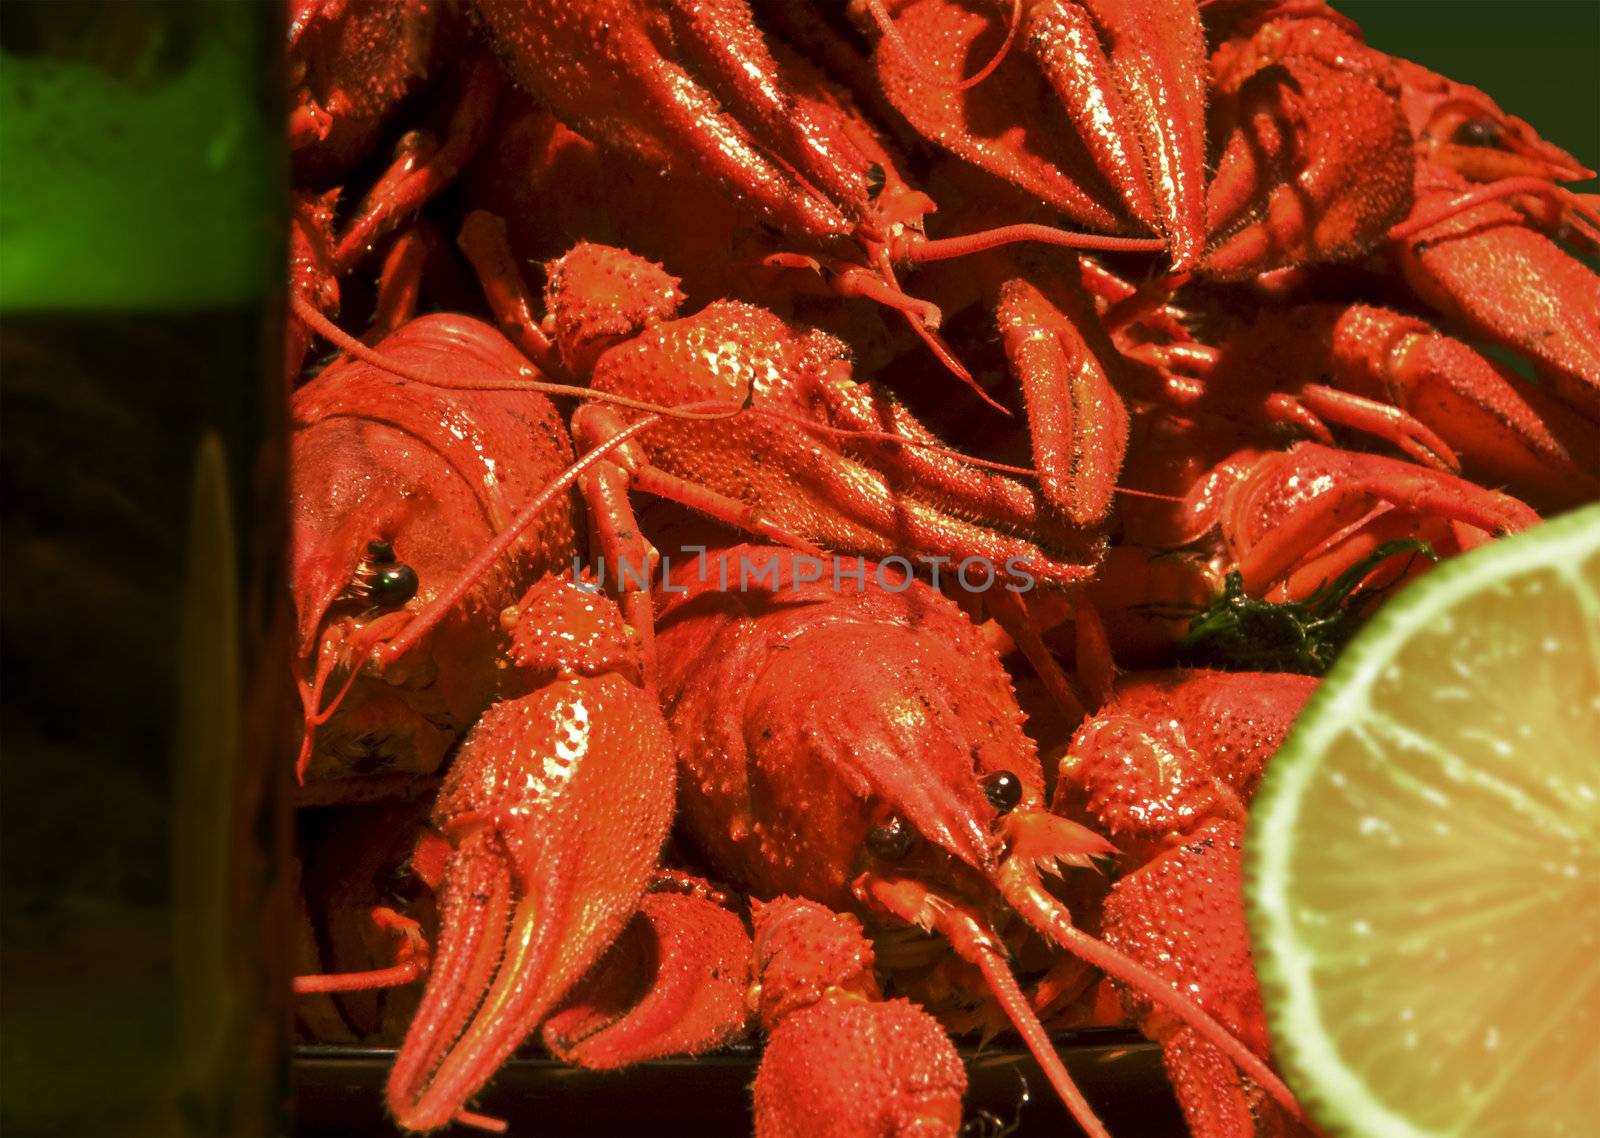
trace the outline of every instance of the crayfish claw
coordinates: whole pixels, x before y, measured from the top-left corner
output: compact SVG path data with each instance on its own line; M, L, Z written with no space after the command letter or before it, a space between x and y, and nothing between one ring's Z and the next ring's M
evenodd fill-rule
M718 1049L744 1034L748 1017L746 1002L751 963L751 940L739 918L714 901L681 892L647 893L630 925L541 1030L544 1043L559 1059L593 1069L610 1069L668 1055L697 1055Z

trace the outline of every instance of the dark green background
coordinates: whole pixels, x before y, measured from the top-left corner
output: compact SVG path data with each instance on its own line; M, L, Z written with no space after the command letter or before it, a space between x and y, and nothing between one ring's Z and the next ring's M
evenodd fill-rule
M1600 165L1600 0L1547 0L1531 2L1475 2L1471 0L1334 0L1334 7L1360 22L1367 42L1378 49L1415 60L1458 81L1482 88L1506 111L1529 121L1543 136L1565 148L1591 169ZM1574 187L1592 192L1600 189L1593 178Z

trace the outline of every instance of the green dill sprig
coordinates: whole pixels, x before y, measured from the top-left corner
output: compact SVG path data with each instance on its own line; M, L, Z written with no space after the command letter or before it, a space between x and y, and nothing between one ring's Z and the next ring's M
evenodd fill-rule
M1286 671L1321 676L1365 620L1373 603L1404 577L1412 559L1387 584L1362 589L1358 587L1377 565L1405 552L1437 562L1438 558L1426 541L1410 538L1383 543L1361 560L1299 601L1271 602L1245 595L1239 572L1228 573L1222 590L1207 606L1179 605L1151 606L1172 617L1191 616L1189 627L1178 651L1185 665L1221 668L1227 670Z

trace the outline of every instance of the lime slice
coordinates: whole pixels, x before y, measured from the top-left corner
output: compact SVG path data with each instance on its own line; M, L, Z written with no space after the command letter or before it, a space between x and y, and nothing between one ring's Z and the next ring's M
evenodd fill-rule
M1394 598L1344 651L1274 760L1253 807L1245 851L1250 924L1277 1057L1311 1114L1330 1133L1387 1138L1593 1135L1600 1132L1600 505L1488 545L1431 572Z

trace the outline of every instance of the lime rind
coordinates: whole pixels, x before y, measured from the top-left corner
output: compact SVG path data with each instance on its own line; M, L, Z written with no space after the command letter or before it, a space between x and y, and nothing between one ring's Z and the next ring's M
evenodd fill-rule
M1360 1071L1343 1055L1324 1015L1313 970L1318 956L1303 944L1291 906L1291 866L1296 830L1308 790L1335 738L1370 716L1372 690L1411 638L1434 625L1466 599L1527 573L1557 575L1588 617L1582 631L1593 659L1600 660L1600 587L1594 562L1600 559L1600 504L1550 520L1525 533L1503 539L1437 568L1391 600L1353 640L1305 708L1264 779L1253 806L1244 850L1246 900L1256 964L1278 1061L1311 1116L1331 1134L1354 1134L1369 1138L1461 1138L1458 1129L1428 1129L1379 1099Z

